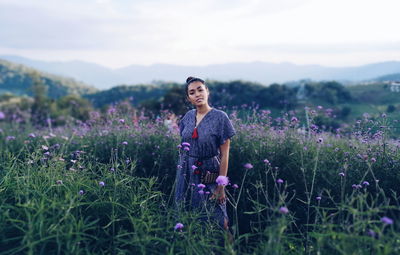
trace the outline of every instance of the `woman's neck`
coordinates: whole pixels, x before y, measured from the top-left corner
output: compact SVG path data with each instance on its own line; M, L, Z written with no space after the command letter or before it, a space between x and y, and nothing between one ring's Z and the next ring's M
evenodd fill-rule
M213 108L208 105L202 105L197 107L196 108L196 113L201 114L201 115L205 114Z

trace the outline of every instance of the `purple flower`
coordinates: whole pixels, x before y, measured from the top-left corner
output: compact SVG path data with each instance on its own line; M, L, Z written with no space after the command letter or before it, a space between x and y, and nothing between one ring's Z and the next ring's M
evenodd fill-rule
M270 163L268 159L264 159L263 162L266 164L270 165Z
M80 190L78 193L79 195L83 195L84 194L84 190Z
M393 224L393 220L390 218L385 216L381 218L381 223L382 221L385 225L389 225Z
M183 141L182 146L186 146L190 147L190 143L186 142L184 142Z
M317 143L323 143L323 138L319 137L317 140Z
M188 147L184 147L185 152L186 151L189 151L191 149Z
M229 181L228 177L224 176L221 176L221 175L217 177L216 182L218 185L226 186L229 182Z
M102 181L100 181L99 184L101 187L105 186L105 183Z
M236 189L240 187L236 184L234 184L231 186L235 189Z
M304 151L308 150L307 146L304 146L303 149Z
M321 196L317 196L316 199L317 200L319 201L323 198Z
M284 180L283 180L279 178L279 180L278 178L276 182L279 184L285 183L284 182Z
M198 168L197 166L193 165L192 166L193 171L194 170Z
M201 183L197 185L198 188L203 189L206 187L204 184Z
M114 168L110 168L110 171L113 172L116 170Z
M345 175L345 173L344 172L340 172L339 175L339 176L344 177Z
M3 111L2 113L0 110L0 120L1 120L5 119L5 115Z
M174 228L176 230L180 230L180 232L183 228L185 226L181 223L177 223Z
M123 119L119 119L119 123L123 124L124 122L125 124L125 120Z
M370 228L367 232L368 235L375 238L376 236L376 232L371 229Z
M121 143L124 145L128 145L128 143L129 142L125 141Z
M182 145L178 144L180 145L177 145L177 148L182 148Z
M201 195L205 194L204 193L204 191L202 190L200 190L197 192Z
M287 207L280 207L279 212L283 214L287 214L289 211Z
M36 136L34 133L30 133L28 136L28 137L33 138L37 137Z
M7 136L6 139L7 141L14 140L15 140L15 136Z
M376 158L373 157L369 160L371 160L371 162L375 163L376 162Z
M364 181L362 184L366 186L369 186L370 185L368 181Z
M62 180L58 180L57 179L56 184L60 185L63 184Z
M252 169L253 167L254 166L250 163L247 163L243 166L247 169Z
M292 117L291 120L291 122L298 122L298 119L296 117Z

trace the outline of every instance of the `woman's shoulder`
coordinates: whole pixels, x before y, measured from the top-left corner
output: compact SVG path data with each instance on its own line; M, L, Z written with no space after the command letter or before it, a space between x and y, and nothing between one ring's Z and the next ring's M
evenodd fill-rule
M225 117L229 118L227 113L225 111L215 108L214 107L214 111L218 117Z
M192 109L186 112L186 113L181 116L180 121L184 120L185 119L189 116L194 113L195 109Z

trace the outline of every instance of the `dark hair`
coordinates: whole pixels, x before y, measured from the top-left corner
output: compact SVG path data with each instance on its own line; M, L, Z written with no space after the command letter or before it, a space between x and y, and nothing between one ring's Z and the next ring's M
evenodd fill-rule
M196 77L189 76L186 80L185 90L186 92L187 97L188 95L188 90L189 84L193 82L198 81L205 85L205 87L209 88L208 87L207 85L206 85L204 80L200 78Z

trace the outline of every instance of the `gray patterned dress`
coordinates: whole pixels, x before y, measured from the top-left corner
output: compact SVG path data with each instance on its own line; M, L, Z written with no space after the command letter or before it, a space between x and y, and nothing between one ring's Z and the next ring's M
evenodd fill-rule
M196 123L196 108L187 112L180 121L179 126L181 138L182 146L179 151L179 160L177 168L175 196L175 200L178 212L184 208L197 210L204 215L200 218L205 220L210 218L216 220L222 228L224 224L224 218L228 220L226 208L226 203L220 204L214 200L208 200L218 185L214 183L205 184L205 188L199 187L202 172L206 171L213 172L219 172L221 157L219 147L229 138L235 135L236 132L228 116L224 111L213 108L203 117L197 127L197 137L193 138L193 133Z

